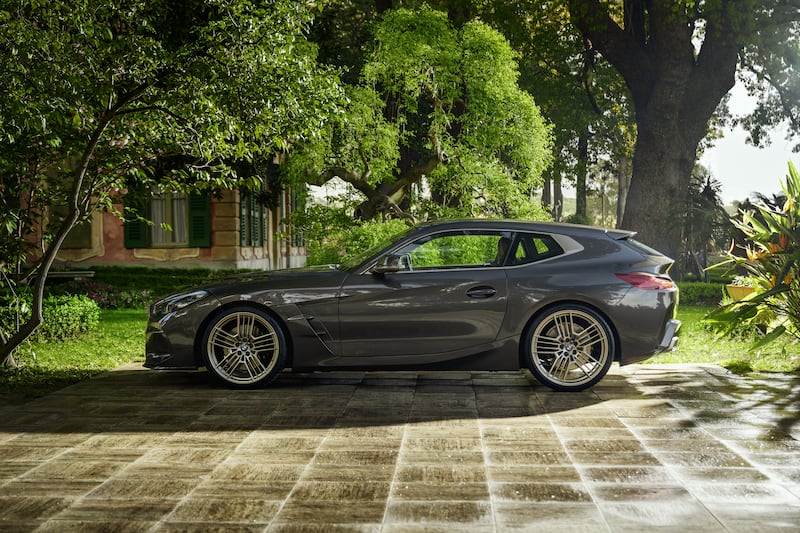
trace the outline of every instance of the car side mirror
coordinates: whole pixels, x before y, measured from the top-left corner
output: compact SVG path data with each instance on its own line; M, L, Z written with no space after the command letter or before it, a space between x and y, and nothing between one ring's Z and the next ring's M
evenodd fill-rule
M409 265L408 257L404 255L389 254L381 257L371 271L373 274L380 274L393 273L406 270L410 270Z

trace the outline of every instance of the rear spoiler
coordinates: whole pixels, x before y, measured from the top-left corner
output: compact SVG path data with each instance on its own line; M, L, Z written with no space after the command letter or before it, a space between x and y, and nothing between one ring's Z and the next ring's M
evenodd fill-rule
M605 229L606 233L611 239L616 240L623 240L634 237L638 233L634 231L625 230L621 229Z

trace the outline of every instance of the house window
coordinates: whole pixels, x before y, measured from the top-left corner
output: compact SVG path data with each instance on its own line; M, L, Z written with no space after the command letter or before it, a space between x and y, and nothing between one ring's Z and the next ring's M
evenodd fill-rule
M92 220L90 217L89 219L79 223L69 231L62 245L62 249L87 249L92 248Z
M134 196L125 204L125 214L124 239L126 248L166 247L207 247L211 246L210 205L208 196L201 194L187 194L171 192L153 194L146 201ZM151 220L151 225L141 219Z
M74 226L67 235L61 246L62 249L88 249L92 248L92 221L91 217ZM50 206L51 223L53 224L53 231L56 231L68 213L68 208L64 205Z
M169 192L154 195L150 202L150 218L153 223L150 227L150 243L152 247L167 246L188 246L188 195L181 193Z

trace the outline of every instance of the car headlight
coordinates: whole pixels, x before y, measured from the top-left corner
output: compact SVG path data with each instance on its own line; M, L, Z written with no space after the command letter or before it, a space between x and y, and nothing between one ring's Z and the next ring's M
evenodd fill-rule
M210 294L204 290L197 290L191 292L174 295L163 299L157 302L153 305L153 314L158 315L165 315L186 308L194 303L203 299Z

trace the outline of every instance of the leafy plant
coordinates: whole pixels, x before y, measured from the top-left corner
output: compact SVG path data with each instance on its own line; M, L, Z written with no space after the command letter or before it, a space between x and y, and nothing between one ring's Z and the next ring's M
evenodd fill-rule
M335 209L321 208L317 214L320 218L313 216L306 216L296 220L303 220L303 229L305 233L308 253L307 264L312 265L333 264L340 263L362 253L375 246L408 229L408 225L400 219L390 219L386 221L365 221L355 222ZM322 220L329 224L320 224Z
M96 327L99 319L100 308L95 301L84 295L52 295L43 299L43 314L44 320L31 339L37 341L59 341L76 338ZM18 318L22 322L30 317L32 307L31 302L32 298L30 294L24 294L19 296L19 307L13 297L0 298L0 328L13 329Z
M739 217L734 220L734 225L746 236L745 256L736 255L732 249L728 253L728 259L715 267L735 267L746 272L747 283L754 288L753 292L741 300L728 303L710 314L709 318L720 332L728 333L742 325L762 325L766 334L755 343L755 348L773 341L786 334L800 339L800 174L790 161L788 175L783 186L786 199L782 207L758 204L755 211L740 210Z
M71 295L84 295L95 302L102 309L139 308L145 308L152 299L152 293L149 289L127 290L118 290L111 285L92 279L83 278L64 283L50 289L52 295L66 294Z
M718 283L696 282L679 282L678 284L680 291L680 301L681 305L717 305L724 297L725 290L724 285Z

